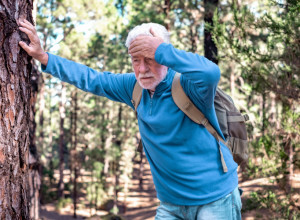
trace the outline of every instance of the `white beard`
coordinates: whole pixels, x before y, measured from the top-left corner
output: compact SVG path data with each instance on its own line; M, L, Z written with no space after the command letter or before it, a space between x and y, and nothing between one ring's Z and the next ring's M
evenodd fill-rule
M151 90L155 90L155 89L157 86L162 80L163 79L156 79L153 81L149 83L150 82L142 82L141 79L144 78L149 77L153 77L153 78L155 77L153 73L152 72L148 72L143 74L141 73L140 73L138 78L137 80L139 84L140 84L142 88Z

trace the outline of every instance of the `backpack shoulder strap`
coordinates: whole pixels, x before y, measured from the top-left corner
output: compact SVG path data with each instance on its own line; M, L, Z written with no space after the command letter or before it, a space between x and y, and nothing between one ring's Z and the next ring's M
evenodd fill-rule
M225 141L223 140L205 117L201 111L195 106L185 93L182 87L180 82L180 78L181 74L180 73L176 73L173 80L172 85L172 96L175 103L190 119L196 123L204 126L216 139L220 147L220 141L226 145ZM227 172L227 168L221 151L219 148L221 156L221 160L224 172Z
M140 85L136 80L136 82L132 93L132 97L131 101L134 107L136 116L137 118L137 108L140 102L142 95L143 88ZM137 149L138 152L142 153L143 149L143 147L141 139L140 139Z
M172 96L175 103L190 119L196 123L204 126L215 138L219 140L225 144L225 141L223 140L205 117L203 113L196 107L186 94L183 89L180 82L180 78L181 74L180 73L176 73L173 80L172 85Z
M140 85L136 80L136 82L132 93L132 97L131 101L135 109L135 113L137 110L137 108L140 102L142 95L143 88Z

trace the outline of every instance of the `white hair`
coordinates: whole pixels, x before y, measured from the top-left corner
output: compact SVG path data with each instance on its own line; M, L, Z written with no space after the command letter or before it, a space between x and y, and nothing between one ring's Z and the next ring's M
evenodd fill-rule
M165 27L159 24L155 23L144 23L142 24L137 26L132 29L129 33L126 40L125 46L128 48L133 40L137 37L141 35L144 35L153 36L150 32L150 28L159 36L162 38L165 43L170 43L170 34Z

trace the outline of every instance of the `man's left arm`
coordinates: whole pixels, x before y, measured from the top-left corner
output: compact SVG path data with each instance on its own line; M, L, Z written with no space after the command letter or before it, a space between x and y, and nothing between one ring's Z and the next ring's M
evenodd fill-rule
M157 49L155 53L155 60L159 63L163 65L167 66L177 72L182 73L181 79L181 83L184 89L187 94L200 109L201 111L206 112L206 110L212 107L213 105L214 98L217 85L220 78L220 70L218 66L203 56L193 53L188 52L174 48L173 45L162 43Z
M173 45L164 43L162 39L151 30L150 31L153 36L141 36L136 38L131 44L129 48L129 53L133 56L137 56L141 55L155 60L159 64L166 66L182 74L181 79L181 83L184 90L194 103L204 114L210 112L209 109L213 108L213 103L216 89L220 76L220 70L218 66L206 58L197 54L188 52L174 48Z

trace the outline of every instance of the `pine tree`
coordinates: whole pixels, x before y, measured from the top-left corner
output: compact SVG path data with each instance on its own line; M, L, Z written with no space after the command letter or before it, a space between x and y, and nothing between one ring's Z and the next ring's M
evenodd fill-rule
M1 113L0 120L0 193L0 219L30 219L30 214L29 212L30 202L28 181L29 155L29 134L31 103L30 105L31 94L30 85L31 63L31 59L26 52L21 49L18 44L21 39L28 43L28 37L18 30L18 20L25 18L31 22L33 21L32 16L32 2L26 1L7 1L5 0L0 2L0 46L1 50L0 57L0 82L1 94L0 109Z

